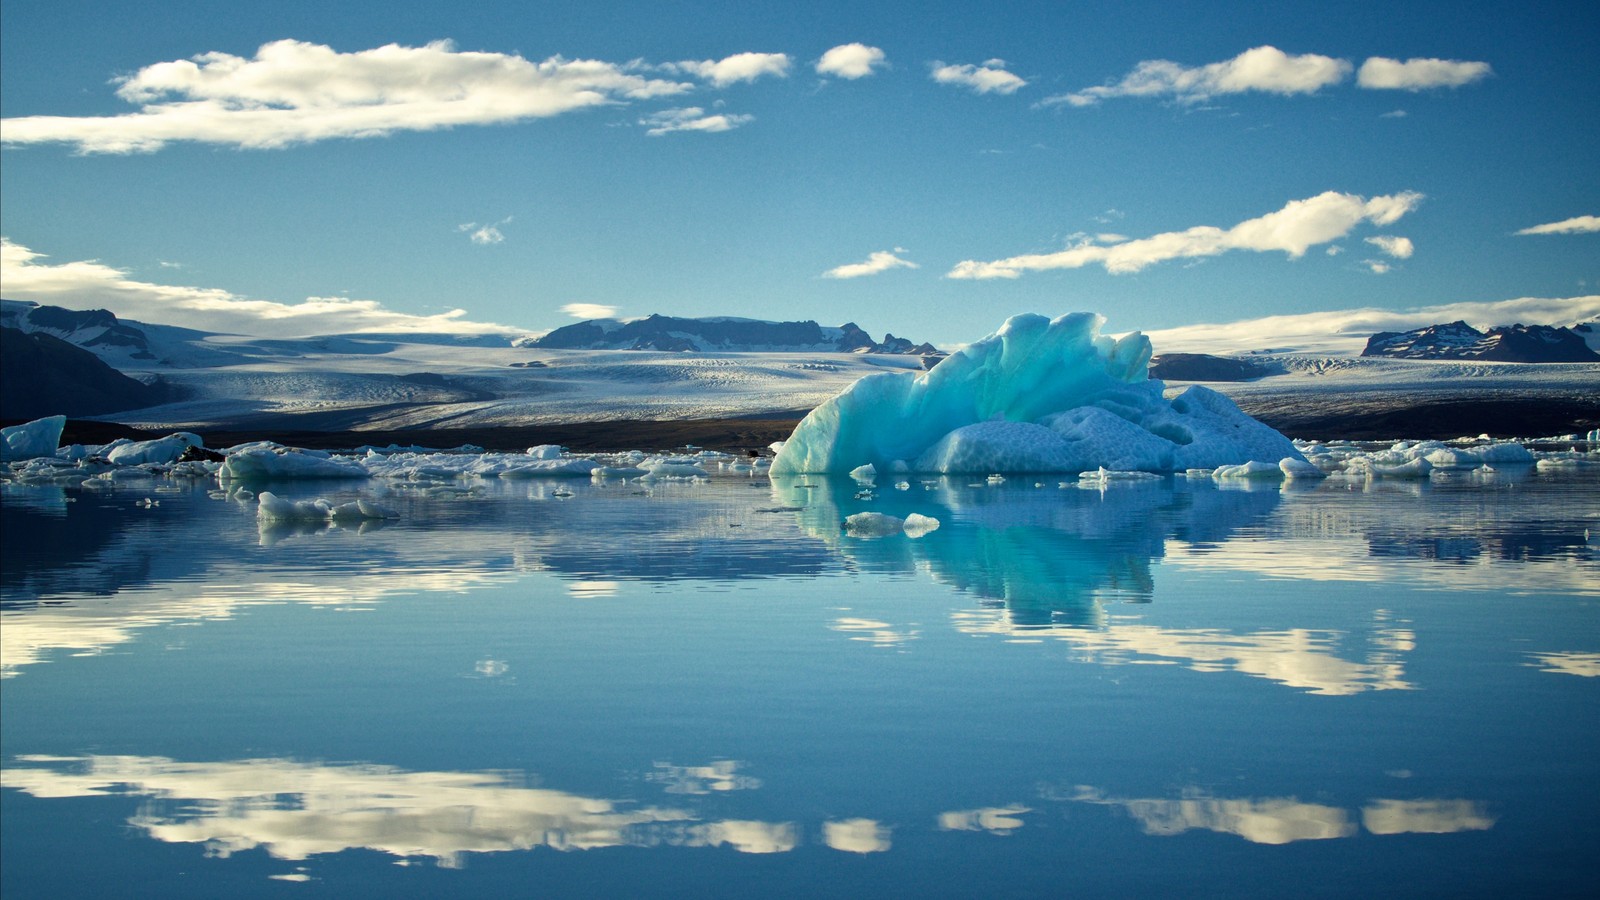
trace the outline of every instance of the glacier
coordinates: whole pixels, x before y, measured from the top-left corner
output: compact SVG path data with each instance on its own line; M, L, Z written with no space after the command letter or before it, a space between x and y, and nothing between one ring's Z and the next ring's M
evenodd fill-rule
M943 473L947 474L1069 472L1105 469L1168 472L1253 463L1306 462L1288 438L1244 413L1224 395L1196 384L1167 399L1164 382L1148 377L1151 343L1140 331L1118 338L1099 333L1105 318L1093 313L1072 313L1052 320L1037 314L1014 315L995 333L964 347L925 373L881 373L865 376L809 413L778 451L770 470L775 474L846 473L868 465L877 471Z

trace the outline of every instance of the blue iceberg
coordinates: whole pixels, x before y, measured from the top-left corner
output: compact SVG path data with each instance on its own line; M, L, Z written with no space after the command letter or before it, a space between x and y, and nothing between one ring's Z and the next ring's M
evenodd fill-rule
M869 464L878 472L983 473L1076 472L1099 469L1159 472L1304 458L1284 435L1246 415L1227 397L1199 385L1166 399L1163 382L1149 378L1150 340L1138 331L1117 339L1099 333L1105 319L1092 313L1074 313L1051 320L1034 313L1010 317L997 332L954 353L926 373L883 373L866 376L809 413L771 463L772 474L845 473Z

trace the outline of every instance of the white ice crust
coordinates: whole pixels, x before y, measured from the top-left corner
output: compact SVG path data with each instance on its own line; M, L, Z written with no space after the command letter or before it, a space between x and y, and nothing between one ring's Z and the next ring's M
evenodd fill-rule
M1164 383L1148 378L1151 342L1137 331L1119 339L1100 334L1103 317L1077 312L1052 320L1033 314L1012 316L996 333L965 347L923 374L883 373L865 376L808 414L779 452L772 466L773 473L845 473L870 464L880 471L959 473L1077 472L1099 468L1167 472L1259 462L1275 465L1285 459L1304 459L1287 438L1243 413L1223 394L1195 385L1169 400L1163 397Z

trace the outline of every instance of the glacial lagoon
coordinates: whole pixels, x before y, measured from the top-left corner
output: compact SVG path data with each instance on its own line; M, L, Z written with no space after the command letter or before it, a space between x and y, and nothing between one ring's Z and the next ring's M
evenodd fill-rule
M5 484L0 599L0 845L5 897L100 896L1250 896L1583 895L1597 890L1600 715L1600 467L1444 472L1423 480L1217 481L1171 477L1087 487L1050 477L905 479L903 485L745 473L679 482L478 479L441 485L297 482L271 486L283 498L375 499L399 517L355 524L262 522L250 500L202 479L133 478L102 487ZM864 511L937 518L937 531L866 538L841 531L845 517Z

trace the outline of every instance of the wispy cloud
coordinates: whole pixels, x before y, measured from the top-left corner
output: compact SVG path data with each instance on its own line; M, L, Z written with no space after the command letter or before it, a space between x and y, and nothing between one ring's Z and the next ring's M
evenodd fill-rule
M882 49L857 42L836 46L825 52L815 66L815 70L819 75L832 76L848 79L858 79L873 74L875 69L887 66L885 53Z
M1584 215L1556 222L1529 227L1515 232L1518 235L1570 234L1579 233L1588 233L1600 231L1600 216Z
M175 323L206 331L284 338L360 332L519 333L508 326L466 321L466 311L458 309L439 315L419 316L387 310L377 301L315 296L295 304L244 298L225 290L151 283L130 278L127 272L92 260L50 264L42 253L0 237L0 282L4 282L6 298L77 309L107 308L118 316L154 323Z
M1343 81L1353 68L1348 61L1315 54L1290 55L1272 46L1259 46L1228 60L1192 67L1168 60L1147 60L1139 63L1119 81L1045 99L1040 105L1092 106L1106 99L1125 97L1147 97L1171 99L1184 103L1198 103L1217 96L1250 92L1262 92L1283 95L1310 94Z
M1167 260L1216 256L1231 250L1280 251L1298 259L1311 247L1342 239L1364 221L1387 227L1420 204L1423 195L1411 191L1368 198L1330 191L1307 199L1291 201L1280 210L1227 227L1197 226L1181 231L1110 243L1086 235L1065 249L1052 253L1022 255L988 262L969 260L957 264L946 277L961 279L1018 278L1023 272L1078 268L1097 263L1113 274L1131 273Z
M1489 302L1464 302L1396 310L1365 308L1325 311L1212 324L1199 324L1146 332L1159 352L1197 352L1230 353L1273 348L1333 353L1358 353L1368 336L1380 331L1405 331L1446 322L1465 321L1479 328L1531 323L1568 326L1600 319L1600 294L1566 298L1526 298Z
M1363 63L1357 75L1357 85L1367 89L1394 89L1416 91L1442 87L1455 88L1487 78L1493 73L1489 63L1431 58L1413 58L1403 61L1382 57L1370 57Z
M680 94L693 89L690 84L647 77L636 71L638 65L553 57L537 63L515 55L459 51L447 40L412 48L393 44L345 54L320 44L283 40L262 45L252 59L214 51L189 59L153 64L119 80L117 96L140 107L134 114L95 117L37 116L4 119L0 137L6 144L70 143L83 153L151 152L177 140L252 148L275 148L336 138L369 138L401 131L419 131L543 118L589 107Z
M1387 255L1395 258L1404 259L1410 258L1414 252L1414 244L1409 238L1396 236L1380 235L1366 238L1366 243L1376 246Z
M696 132L711 133L728 131L752 121L755 116L744 114L735 115L716 113L708 115L702 107L688 107L663 110L640 119L639 124L646 126L648 136L659 136L680 132Z
M499 221L491 224L481 224L474 222L464 223L457 226L457 231L467 233L472 243L482 246L494 245L501 243L505 240L504 234L500 231L499 226L510 223L514 218L509 216Z
M560 308L562 313L583 320L616 318L618 307L607 305L588 303L569 303Z
M842 265L824 272L822 277L834 279L848 279L878 274L896 268L920 268L917 264L901 258L895 254L907 252L902 248L897 247L892 251L879 251L871 253L865 262Z
M686 61L665 64L662 68L670 72L692 75L707 81L719 88L741 82L752 82L764 76L786 77L791 64L788 54L745 52L728 56L720 60Z
M998 59L989 59L981 65L965 64L946 64L939 60L932 64L931 78L938 83L965 87L979 94L995 93L1010 95L1026 85L1027 81L1004 69L1005 61Z
M1391 264L1380 260L1369 260L1362 260L1362 264L1367 267L1370 272L1381 275L1389 272L1393 269Z

